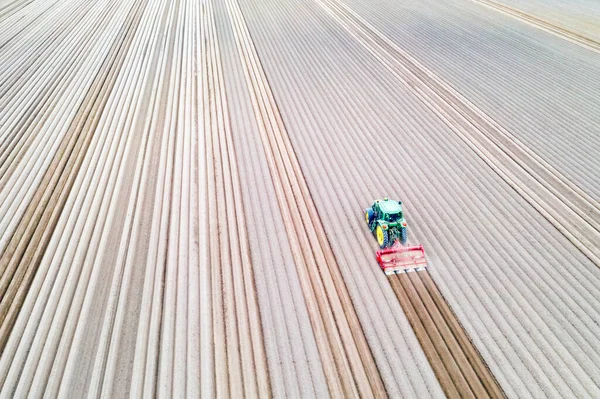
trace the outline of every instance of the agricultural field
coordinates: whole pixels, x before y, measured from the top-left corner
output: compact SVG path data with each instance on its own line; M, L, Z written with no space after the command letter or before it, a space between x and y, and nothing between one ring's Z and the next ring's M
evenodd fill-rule
M600 6L591 0L371 0L0 0L0 397L379 397L600 398ZM365 222L365 210L384 196L401 203L408 234L405 246L423 245L426 261L383 271L377 260L378 241ZM390 249L392 259L404 249Z

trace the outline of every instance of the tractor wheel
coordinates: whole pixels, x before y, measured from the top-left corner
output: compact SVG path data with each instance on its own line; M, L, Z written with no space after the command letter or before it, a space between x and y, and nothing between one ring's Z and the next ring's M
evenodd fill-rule
M373 210L370 208L366 210L365 215L366 222L370 229L373 230L373 226L374 216L375 216Z
M404 244L406 243L407 239L407 230L406 228L402 228L401 231L401 243Z
M389 235L387 230L383 230L381 226L377 226L376 231L376 235L377 241L381 249L388 247L389 241Z

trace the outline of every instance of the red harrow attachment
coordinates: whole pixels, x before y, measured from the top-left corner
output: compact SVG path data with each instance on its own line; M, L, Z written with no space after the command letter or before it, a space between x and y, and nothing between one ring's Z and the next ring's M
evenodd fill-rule
M398 240L392 247L377 251L377 260L381 268L386 275L390 275L400 273L425 270L427 263L422 245L411 246L403 247Z

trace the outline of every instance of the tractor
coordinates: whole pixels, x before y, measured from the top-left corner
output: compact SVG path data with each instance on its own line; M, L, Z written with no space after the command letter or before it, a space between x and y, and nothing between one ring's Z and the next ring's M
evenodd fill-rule
M376 200L370 208L366 209L365 216L367 225L375 236L381 249L389 248L399 241L402 245L406 243L407 239L407 224L404 218L402 207L402 202L391 200L386 197L382 200Z
M425 270L427 266L424 249L422 245L405 246L407 239L407 224L404 218L401 201L393 201L386 197L382 200L376 200L371 207L366 210L365 214L366 222L372 232L375 236L380 247L380 250L376 251L376 257L380 267L386 275L390 275Z

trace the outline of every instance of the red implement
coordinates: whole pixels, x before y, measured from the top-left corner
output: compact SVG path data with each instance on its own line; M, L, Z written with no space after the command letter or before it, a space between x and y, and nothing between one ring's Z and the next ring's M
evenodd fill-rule
M414 271L424 270L427 266L427 262L425 258L423 246L421 245L403 247L398 241L395 245L389 248L377 251L377 260L380 266L386 275Z

